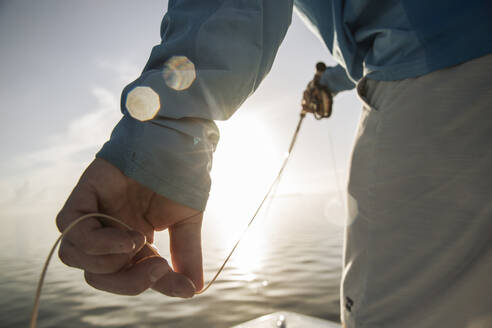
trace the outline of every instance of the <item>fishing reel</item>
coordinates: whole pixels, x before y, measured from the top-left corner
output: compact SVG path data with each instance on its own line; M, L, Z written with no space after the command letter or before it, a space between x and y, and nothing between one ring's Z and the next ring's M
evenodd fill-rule
M309 82L305 91L303 95L301 116L305 117L306 113L313 113L314 117L318 120L330 117L332 112L333 98L331 93L329 89L325 86L320 84L320 80L323 73L326 69L326 65L322 62L316 63L316 72L313 80Z

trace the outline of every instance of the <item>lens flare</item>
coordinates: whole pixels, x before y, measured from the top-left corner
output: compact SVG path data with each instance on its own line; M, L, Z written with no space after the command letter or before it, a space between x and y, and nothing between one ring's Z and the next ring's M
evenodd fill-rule
M194 81L196 77L195 67L193 63L185 56L173 56L165 63L162 75L166 84L168 87L178 91L181 91L189 88Z
M151 88L146 86L144 87L137 87L130 91L127 96L126 103L126 107L132 117L138 120L142 121L146 121L154 118L160 108L160 102L159 95Z

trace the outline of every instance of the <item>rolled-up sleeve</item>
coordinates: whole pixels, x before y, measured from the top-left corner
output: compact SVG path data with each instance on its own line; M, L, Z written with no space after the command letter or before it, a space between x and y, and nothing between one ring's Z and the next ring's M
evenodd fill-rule
M122 119L114 129L110 139L102 148L96 156L110 162L120 169L124 174L160 194L184 205L200 210L205 208L211 184L209 175L212 163L212 155L219 138L219 132L213 120L224 120L230 117L257 88L270 69L277 51L291 22L293 2L286 0L170 0L161 28L162 43L154 47L141 76L124 88L121 99Z

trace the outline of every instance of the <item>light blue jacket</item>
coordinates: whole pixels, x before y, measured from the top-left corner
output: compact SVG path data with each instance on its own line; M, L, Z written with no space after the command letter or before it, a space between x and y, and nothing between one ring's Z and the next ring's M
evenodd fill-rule
M118 167L123 173L160 194L185 205L200 210L205 208L211 183L209 175L213 152L220 136L214 120L227 120L256 89L271 67L278 49L290 25L294 0L169 0L168 11L164 17L161 28L162 43L154 47L141 76L122 91L121 106L124 116L115 128L110 139L97 155ZM300 14L314 27L340 65L327 70L321 80L335 93L349 89L364 76L379 80L395 80L414 77L457 64L492 52L492 1L487 0L296 0L295 5ZM196 77L187 89L174 88L165 78L169 70L169 60L174 56L184 56L193 64ZM128 109L134 98L128 96L137 87L148 87L160 106L153 118L139 121Z

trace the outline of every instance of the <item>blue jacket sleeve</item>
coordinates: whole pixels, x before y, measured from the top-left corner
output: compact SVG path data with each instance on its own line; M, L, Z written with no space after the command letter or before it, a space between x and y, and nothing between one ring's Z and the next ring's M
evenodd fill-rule
M200 210L205 208L211 184L209 174L212 162L212 155L219 138L219 133L213 121L228 119L259 85L270 69L277 51L291 22L293 0L257 0L253 1L235 0L169 0L168 10L161 24L161 43L153 48L149 59L140 77L124 88L121 99L121 108L124 115L113 131L110 139L102 148L96 156L110 162L121 170L124 174L160 194L187 206Z
M320 84L325 85L331 92L333 96L340 92L353 89L355 86L355 82L349 77L345 68L339 65L332 67L328 67L322 75L320 79Z

